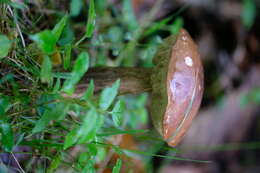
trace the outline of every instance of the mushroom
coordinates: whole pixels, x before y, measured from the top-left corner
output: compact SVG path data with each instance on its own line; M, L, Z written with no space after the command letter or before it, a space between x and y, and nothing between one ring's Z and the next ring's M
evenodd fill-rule
M186 30L181 29L179 33L171 36L165 39L164 43L160 46L154 59L155 67L151 68L118 67L104 67L90 68L89 70L77 86L76 94L82 94L86 89L90 80L94 79L96 93L105 87L110 85L120 77L121 85L119 90L119 94L147 92L151 92L152 99L151 108L152 121L157 130L167 143L171 146L175 146L179 143L190 126L199 109L204 89L204 81L203 68L197 46Z

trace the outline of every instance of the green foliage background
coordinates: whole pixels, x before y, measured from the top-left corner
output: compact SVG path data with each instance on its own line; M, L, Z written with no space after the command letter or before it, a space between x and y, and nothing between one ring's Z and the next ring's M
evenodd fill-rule
M21 152L15 149L24 146L30 147L30 151L21 153L31 157L23 162L18 169L22 172L54 172L58 170L68 170L72 172L95 172L101 170L95 166L102 162L108 157L110 150L119 155L118 159L111 168L114 173L118 173L124 163L122 158L126 156L141 159L147 172L153 172L152 157L161 157L165 163L170 159L189 161L195 161L176 157L177 149L167 147L157 133L150 128L147 107L149 103L149 97L147 93L133 96L118 96L118 89L120 85L120 79L116 80L113 85L106 88L98 95L94 95L94 84L92 80L81 98L70 97L75 93L75 87L90 67L107 66L130 66L149 67L153 66L152 60L158 46L163 41L157 31L162 31L175 35L184 24L183 19L177 15L187 9L186 5L175 14L164 19L154 22L152 13L147 12L146 18L137 20L130 0L122 0L121 5L118 7L104 0L90 0L86 2L81 0L35 2L23 1L0 0L0 6L0 135L1 153L7 153L15 157L16 154ZM131 134L143 146L138 150L121 149L118 143L111 142L120 134ZM252 0L244 0L242 21L246 28L251 27L255 17L255 7ZM243 97L242 103L259 102L259 89L257 88ZM0 171L9 169L7 165L0 163ZM165 151L165 155L156 154L158 150ZM79 149L76 155L72 154L75 149ZM36 162L33 156L38 157Z
M1 14L0 35L0 59L1 67L0 90L0 117L1 147L3 152L10 153L15 157L17 147L22 146L30 147L30 151L23 154L39 156L37 164L33 165L33 158L21 162L20 172L51 172L68 167L71 171L82 172L96 172L95 165L103 161L111 149L120 156L113 168L113 173L119 172L123 163L120 157L124 155L132 156L140 155L148 165L153 155L163 144L162 140L154 133L147 129L139 129L148 123L146 104L148 97L146 93L136 96L117 96L120 83L120 78L110 87L106 88L98 95L93 95L94 87L93 80L81 98L66 97L73 95L76 85L87 71L90 66L136 66L151 67L153 56L161 39L158 35L151 35L145 44L137 43L141 36L136 36L136 31L140 32L138 23L129 0L124 0L121 8L116 8L102 0L90 0L88 4L80 0L71 0L68 9L54 10L58 3L50 2L43 5L54 9L51 13L38 12L41 2L30 3L26 1L20 3L13 1L5 0L0 3ZM145 151L131 151L120 148L117 143L107 142L119 134L131 134L137 137L142 141L147 142L149 138L153 139L153 144L148 147L149 155L144 156ZM162 23L155 29L151 28L148 32L152 33L161 27L174 28ZM78 147L82 151L75 156L71 156L71 150ZM22 15L27 10L28 20L31 25L26 25ZM1 164L2 171L8 169L6 165ZM112 55L113 59L107 58Z

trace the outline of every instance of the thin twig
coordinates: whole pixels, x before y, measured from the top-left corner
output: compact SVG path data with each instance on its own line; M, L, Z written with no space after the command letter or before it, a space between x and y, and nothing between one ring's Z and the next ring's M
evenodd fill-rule
M7 6L8 9L11 15L14 19L18 33L19 33L22 43L22 44L25 49L26 46L24 38L21 31L20 27L18 23L18 21L15 15L14 15L12 10L10 6Z
M14 59L10 57L6 57L13 62L21 69L22 69L25 74L24 74L18 70L15 71L20 74L20 75L26 77L24 78L28 78L30 81L34 81L33 80L30 76L28 72L22 68L21 67L23 66L22 62L19 61L16 55L16 53L14 53L14 58L16 59Z
M25 172L22 168L18 161L12 151L11 154L17 164L19 168L22 173L26 173Z

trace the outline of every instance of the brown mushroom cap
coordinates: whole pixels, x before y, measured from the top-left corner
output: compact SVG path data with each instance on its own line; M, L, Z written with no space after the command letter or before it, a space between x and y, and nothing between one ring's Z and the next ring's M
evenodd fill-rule
M197 46L185 29L181 29L179 33L166 39L163 45L159 49L154 61L156 65L153 74L151 78L153 90L152 93L152 108L151 110L153 122L156 128L170 146L176 146L180 141L190 126L193 119L196 115L200 106L204 88L204 81L203 68Z

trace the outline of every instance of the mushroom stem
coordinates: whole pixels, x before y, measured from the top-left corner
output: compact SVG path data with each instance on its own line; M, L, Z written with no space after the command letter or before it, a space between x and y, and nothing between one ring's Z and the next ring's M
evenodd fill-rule
M77 86L76 89L76 94L80 94L84 92L88 86L89 83L92 78L94 80L95 88L95 93L99 92L103 89L108 86L110 86L118 79L120 79L120 83L119 94L135 94L143 92L147 92L151 91L152 88L150 80L151 75L152 71L152 68L146 68L126 67L98 67L94 68L90 68Z

